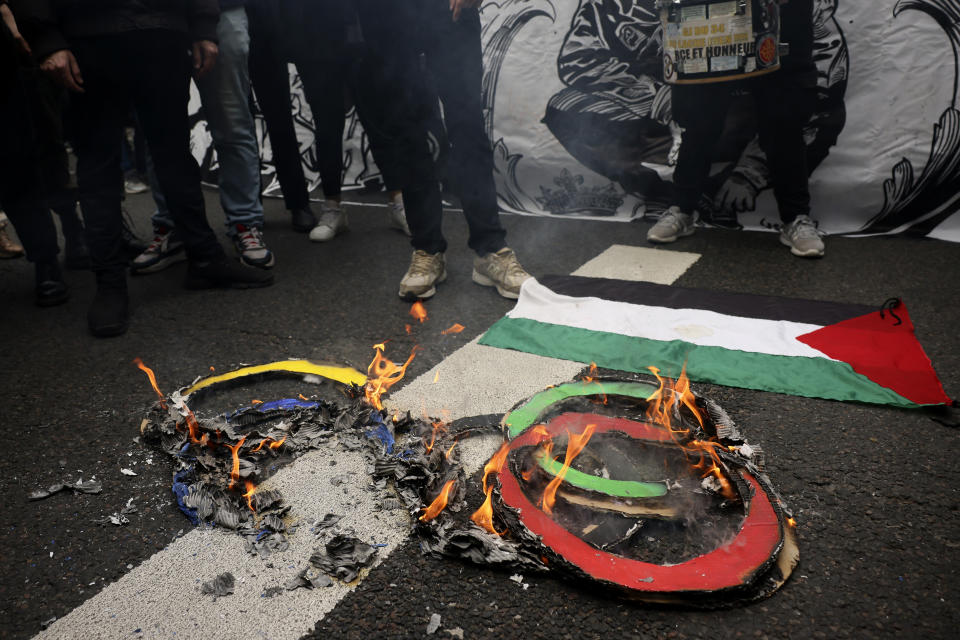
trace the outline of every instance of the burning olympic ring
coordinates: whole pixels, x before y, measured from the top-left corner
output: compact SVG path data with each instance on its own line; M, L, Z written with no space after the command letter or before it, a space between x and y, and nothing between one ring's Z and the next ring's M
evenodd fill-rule
M537 446L558 434L591 424L595 425L594 435L613 432L641 441L665 442L671 439L669 433L653 425L625 418L581 413L561 413L541 428L533 428L537 420L551 406L568 397L604 394L646 399L656 388L646 384L601 382L599 388L579 383L561 385L537 394L505 417L503 423L511 440L505 468L498 476L500 503L512 511L526 529L536 536L555 561L566 563L595 579L630 591L648 599L669 599L691 592L720 592L760 583L773 571L779 570L779 579L775 576L771 579L778 587L796 564L796 548L793 530L782 522L781 513L771 499L764 482L745 468L733 469L743 481L744 519L734 539L709 552L678 564L664 565L641 561L610 553L588 543L562 526L528 498L511 464L523 449ZM563 481L583 489L623 498L624 489L646 484L602 479L585 474L570 476L574 470L570 469ZM556 473L551 464L541 462L542 469Z
M202 378L182 391L182 395L186 397L195 392L225 382L249 376L272 372L300 373L319 376L347 385L354 384L360 386L366 385L367 380L366 376L358 371L349 367L319 364L306 360L286 360L281 361L245 367L226 373Z
M658 389L655 385L641 383L597 382L592 384L570 383L550 388L533 396L523 405L515 409L504 417L503 423L507 430L507 437L512 440L533 425L546 409L558 402L570 397L600 395L614 396L618 395L646 399ZM564 482L579 488L606 494L613 497L632 498L660 497L666 494L666 486L661 482L643 482L608 479L586 474L571 468L564 477ZM555 475L563 465L552 459L540 459L540 467L550 475ZM661 430L656 430L659 435L649 438L671 441L669 434ZM610 418L596 415L596 422L602 423ZM558 435L563 429L551 434Z

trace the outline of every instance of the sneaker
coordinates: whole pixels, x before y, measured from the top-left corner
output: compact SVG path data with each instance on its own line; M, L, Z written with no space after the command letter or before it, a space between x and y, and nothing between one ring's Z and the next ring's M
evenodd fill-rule
M157 272L173 264L186 258L183 244L175 236L175 230L162 226L157 226L154 230L154 237L145 250L132 260L130 270L133 275Z
M337 235L348 230L348 223L346 213L340 204L324 202L321 207L321 212L319 221L315 227L309 232L309 240L317 242L324 242L332 239Z
M296 231L306 233L311 231L317 224L316 218L309 205L303 208L294 209L290 210L292 228Z
M395 201L391 201L388 205L388 217L391 228L401 231L408 237L412 235L406 219L405 207L401 198Z
M695 214L684 214L677 206L671 206L647 232L647 241L657 243L671 243L682 237L688 236L694 233L697 219Z
M249 227L243 224L236 224L235 228L236 234L231 238L242 262L250 266L266 269L274 266L275 258L264 242L261 230L255 227Z
M806 215L800 215L792 222L783 226L780 233L780 242L789 247L793 255L801 257L822 257L825 252L825 247L816 223Z
M207 261L190 261L184 286L189 289L234 288L239 289L258 288L272 285L274 280L273 274L268 271L250 268L230 259L225 254Z
M124 180L124 189L126 194L136 194L143 193L149 190L149 186L137 175L129 175Z
M496 287L498 293L505 298L517 299L522 283L532 277L519 263L513 250L506 247L494 253L490 253L482 257L475 257L474 262L472 280L477 284Z
M430 254L422 250L414 250L410 266L400 283L399 296L404 299L410 301L429 298L436 294L436 284L445 280L447 276L445 265L445 258L443 253Z

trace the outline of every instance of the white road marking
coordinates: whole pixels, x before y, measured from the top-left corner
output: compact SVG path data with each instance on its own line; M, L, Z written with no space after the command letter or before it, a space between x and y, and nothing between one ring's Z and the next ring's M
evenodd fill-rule
M340 525L354 528L359 538L372 543L387 543L379 552L378 564L407 539L411 527L405 511L378 511L381 494L368 488L371 483L359 452L339 451L331 445L330 449L308 453L280 471L262 486L281 490L301 525L289 536L290 548L265 560L246 553L241 537L218 529L195 529L165 548L36 636L41 639L160 638L202 638L206 640L246 638L294 639L303 636L355 586L338 584L325 589L286 591L272 598L263 595L267 589L279 586L305 566L316 544L308 525L330 512L345 516ZM393 395L387 405L451 419L467 416L504 413L519 401L548 386L567 380L582 369L581 364L482 346L475 339ZM700 257L694 254L614 245L578 270L576 275L652 281L667 284L677 279ZM466 445L460 453L468 471L479 469L497 445L498 436ZM234 594L215 600L200 593L200 584L228 570L237 580ZM352 472L357 482L351 485L333 486L331 478Z

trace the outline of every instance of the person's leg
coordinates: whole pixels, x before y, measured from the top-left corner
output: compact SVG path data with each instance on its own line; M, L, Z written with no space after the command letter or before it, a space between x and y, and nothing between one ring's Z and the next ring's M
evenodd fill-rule
M125 49L132 60L128 65L139 69L140 74L133 82L133 97L139 120L149 148L160 189L164 196L189 258L195 262L219 258L223 251L207 221L201 188L199 168L190 151L188 114L186 108L189 98L190 62L186 39L174 33L156 30L139 32L125 37Z
M341 204L343 165L343 135L345 123L344 95L346 86L345 69L346 59L322 58L309 51L299 51L296 56L296 64L313 117L316 155L323 193L325 198L317 225L310 232L310 239L317 242L327 241L348 229L347 215ZM309 26L317 33L324 33L324 29L343 27L324 23L324 12L320 11L315 14L317 22Z
M460 197L470 232L468 245L480 256L495 252L506 246L506 233L500 221L495 183L492 150L485 130L481 89L483 71L479 11L475 9L464 9L455 23L448 6L442 2L424 3L422 18L423 40L427 49L426 62L441 100L449 145L448 172L455 190Z
M217 29L219 48L217 63L209 73L198 81L201 99L219 162L218 180L221 205L225 213L227 232L243 262L248 265L263 268L271 268L275 263L274 255L266 245L262 235L264 219L260 193L260 161L254 121L249 105L250 87L248 64L250 42L248 20L243 6L221 11Z
M72 43L72 49L84 79L84 92L72 96L79 201L85 224L85 235L97 284L96 293L88 311L88 325L91 332L99 338L123 334L128 326L128 310L126 268L126 257L123 252L121 203L123 186L120 158L123 129L129 106L127 74L121 63L125 56L119 39L114 36L78 40Z
M759 142L766 156L782 226L780 239L783 244L790 247L792 254L802 257L821 257L825 248L816 224L810 217L809 175L803 129L812 113L816 99L815 88L806 86L802 79L789 72L778 72L755 83L753 91L757 105Z
M287 63L279 52L277 17L267 6L254 3L247 5L250 38L249 69L253 90L259 107L265 121L269 138L272 157L287 209L292 213L294 230L308 232L314 227L316 220L310 209L308 189L300 158L299 145L293 123L291 111L290 84Z
M250 84L248 66L250 40L247 15L243 6L221 12L217 29L219 51L216 66L198 82L203 108L210 130L219 163L218 179L221 205L226 215L227 233L234 236L236 224L260 228L263 224L263 209L260 199L259 151L255 133L255 123L249 107Z
M728 105L731 99L732 89L726 82L700 85L675 85L672 90L672 107L674 119L683 131L674 177L674 203L648 231L647 236L648 241L658 243L668 243L693 233L696 221L697 205L709 176L714 147L722 131Z
M414 249L433 254L445 252L447 246L441 230L442 207L433 159L428 144L427 129L430 107L425 96L426 90L413 45L415 14L411 14L411 5L383 0L358 0L357 6L368 49L356 79L354 90L359 115L388 188L402 191Z

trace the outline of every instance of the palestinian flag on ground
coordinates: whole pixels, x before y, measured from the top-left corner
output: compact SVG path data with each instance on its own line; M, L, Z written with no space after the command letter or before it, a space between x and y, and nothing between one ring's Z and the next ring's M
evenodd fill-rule
M568 276L549 276L539 281L531 279L524 284L516 307L488 330L479 343L624 371L646 372L649 366L657 366L663 374L676 378L686 361L688 377L696 381L810 397L910 407L951 403L916 337L904 305L883 311L874 307L682 288L651 283Z

